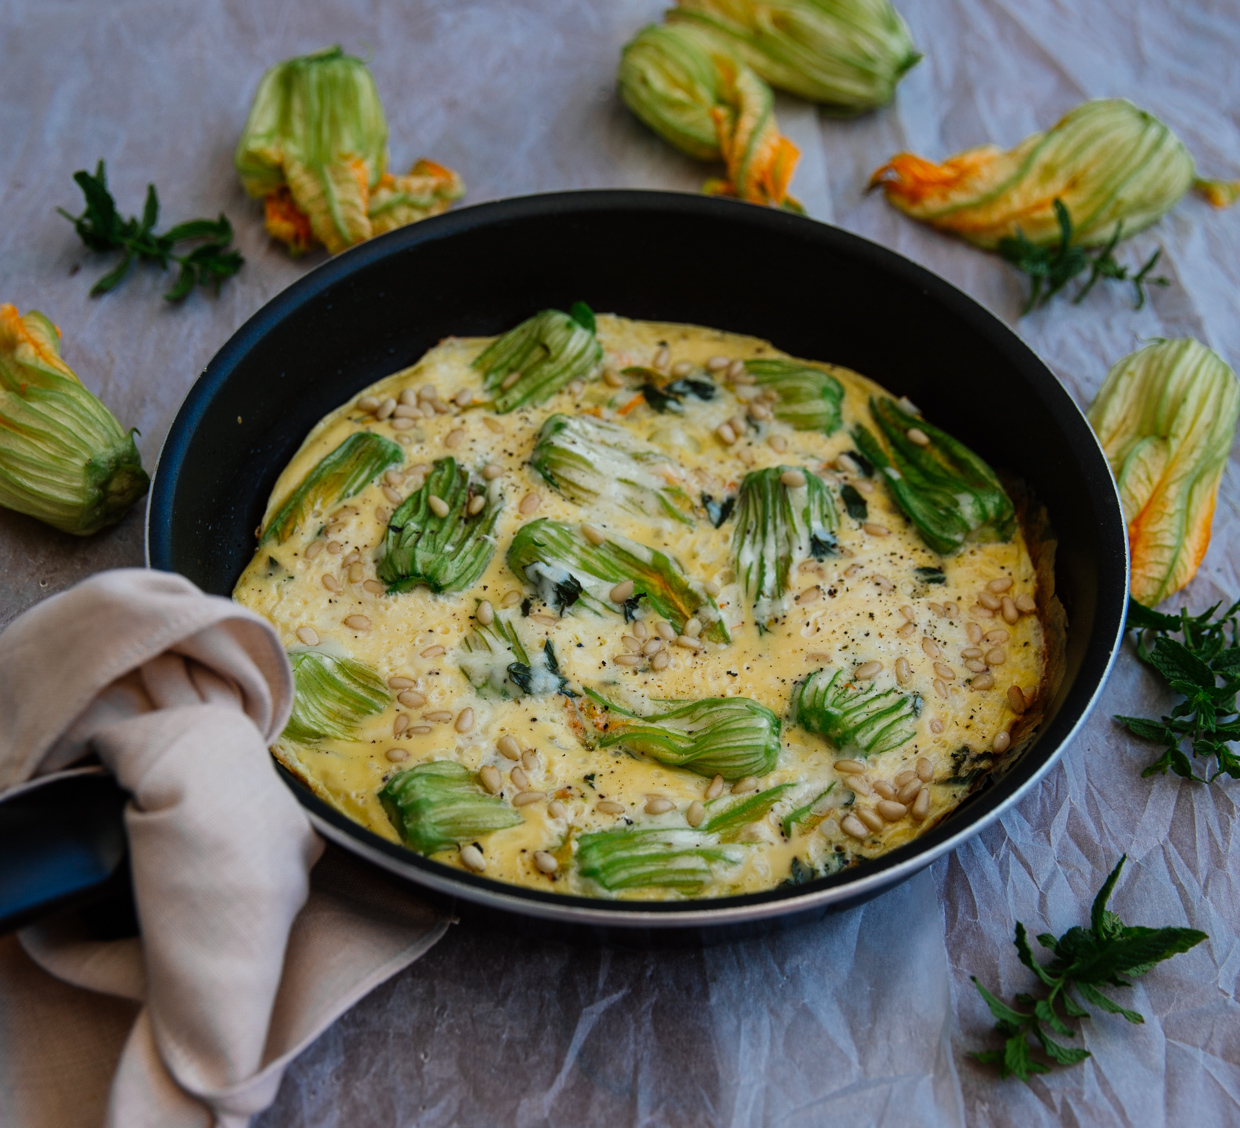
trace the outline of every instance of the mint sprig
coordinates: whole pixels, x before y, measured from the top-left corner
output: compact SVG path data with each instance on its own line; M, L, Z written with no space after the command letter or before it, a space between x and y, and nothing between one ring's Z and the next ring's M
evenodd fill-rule
M1130 979L1144 974L1159 962L1186 951L1209 937L1196 929L1169 927L1155 929L1126 925L1106 907L1127 858L1125 854L1111 872L1093 902L1089 929L1075 926L1058 938L1048 933L1038 936L1038 943L1052 952L1054 959L1043 965L1036 961L1023 923L1017 922L1014 940L1020 959L1050 991L1044 999L1022 992L1014 1001L1025 1011L1006 1005L979 982L976 976L971 978L996 1020L996 1029L1005 1036L1004 1048L974 1052L972 1056L981 1063L998 1066L1001 1078L1014 1076L1027 1083L1033 1075L1049 1072L1053 1065L1074 1065L1091 1055L1083 1048L1065 1045L1051 1036L1074 1037L1076 1033L1066 1020L1092 1016L1074 995L1108 1013L1121 1015L1134 1025L1145 1022L1140 1014L1122 1006L1099 989L1100 983L1122 988L1132 986ZM1039 1048L1049 1063L1033 1056Z
M1130 599L1126 627L1135 631L1138 657L1160 673L1183 699L1159 719L1117 715L1114 719L1139 737L1163 744L1163 753L1141 773L1145 776L1170 772L1196 782L1212 782L1221 775L1240 779L1240 757L1227 744L1240 739L1240 710L1236 700L1240 685L1240 600L1216 616L1220 603L1193 617L1183 609L1178 616L1156 612ZM1186 743L1194 757L1206 761L1205 775L1197 775L1185 749Z

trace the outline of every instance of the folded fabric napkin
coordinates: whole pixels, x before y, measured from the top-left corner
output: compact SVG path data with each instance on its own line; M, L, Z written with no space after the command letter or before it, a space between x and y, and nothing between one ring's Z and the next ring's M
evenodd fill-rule
M448 920L340 851L309 877L324 848L301 807L275 773L268 748L287 720L293 695L290 670L277 636L267 621L226 599L205 594L177 575L131 568L100 574L22 614L0 636L0 793L95 754L132 796L125 815L141 938L106 942L88 939L66 917L31 926L19 935L24 951L43 969L70 984L141 1002L111 1081L105 1123L111 1128L239 1128L273 1101L285 1066L346 1008L434 945ZM5 981L24 965L9 951L0 962L0 1121L15 1128L52 1123L35 1103L47 1067L35 1048L48 1041L48 1022L66 1024L65 1036L85 1046L90 1039L62 994ZM90 1061L78 1084L98 1084L99 1064ZM71 1065L55 1080L62 1093L76 1085ZM84 1088L74 1094L77 1107L92 1098Z

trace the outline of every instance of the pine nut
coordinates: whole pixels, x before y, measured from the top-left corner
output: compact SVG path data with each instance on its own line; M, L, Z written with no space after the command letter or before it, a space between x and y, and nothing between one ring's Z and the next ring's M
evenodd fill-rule
M897 801L903 804L907 805L912 802L921 789L922 785L920 779L914 778L901 787L896 797Z
M1036 602L1035 598L1027 593L1023 593L1015 597L1014 604L1018 611L1024 614L1033 614L1036 610Z
M479 775L480 781L485 789L492 794L499 794L503 787L502 776L498 769L492 765L486 765L480 769Z
M868 797L873 792L870 783L864 775L853 775L848 779L846 784L855 794Z
M850 814L840 820L840 826L843 831L855 839L862 840L868 837L869 833L865 825L856 817Z
M722 586L714 580L710 580L703 583L703 590L712 597L718 596L722 590Z
M488 600L484 600L479 603L476 612L476 618L479 624L483 626L489 626L494 622L495 614L492 604Z
M519 504L519 510L522 514L527 515L536 511L539 507L541 503L541 499L540 494L536 491L531 491L524 496Z
M636 667L640 665L642 660L639 655L627 653L614 655L612 661L617 665L628 667Z
M433 727L432 725L419 723L417 724L411 724L408 730L411 734L425 734L431 732Z
M864 531L869 535L880 538L889 535L890 530L886 527L875 523L865 523L863 526Z
M801 470L795 469L782 471L780 478L781 483L788 488L803 488L806 484L806 476Z
M337 540L330 540L326 546L328 553L334 555L340 555L343 551L343 547Z
M434 400L438 398L438 391L434 384L427 383L421 386L417 391L418 399L429 400Z
M941 656L941 651L937 643L931 638L927 636L922 639L921 647L926 656L932 659L937 659Z
M988 690L994 687L994 679L992 674L988 672L984 672L973 678L971 684L971 688L978 690Z
M504 472L502 467L494 463L488 463L481 471L482 476L486 481L491 481L501 476Z
M727 369L727 377L734 382L738 380L747 378L749 375L748 371L743 360L737 359L733 359L730 363Z
M875 486L871 483L863 479L859 479L853 484L858 491L866 494L870 494L874 492Z
M916 773L918 778L923 782L930 782L933 778L933 766L930 760L924 757L920 757L916 764Z
M877 832L883 829L883 819L875 811L865 808L860 808L855 813L857 818L868 827L872 831Z
M635 589L635 583L631 580L626 580L615 585L609 592L609 598L613 603L622 604L633 596Z
M844 572L845 578L853 578L863 570L862 566L858 564L852 564Z
M480 494L471 498L468 503L466 509L467 514L471 516L475 516L482 511L486 504L486 498Z
M1026 706L1023 693L1018 686L1014 685L1009 688L1007 697L1010 709L1019 715L1026 711Z
M958 617L960 613L960 609L959 604L953 601L949 601L944 603L944 611L946 616L950 619L954 619Z
M638 620L632 624L633 634L639 639L644 640L648 638L649 634L648 628L644 621Z
M889 800L894 799L897 793L896 788L886 781L874 781L873 788L874 792L879 795L882 799Z
M397 747L386 749L385 758L390 762L397 763L405 761L409 758L409 753L404 749Z
M671 369L671 374L675 377L680 377L687 376L693 369L693 364L686 360L682 360L675 363Z
M668 348L664 346L659 348L655 355L652 363L652 367L658 370L662 370L666 368L670 361L670 353Z
M429 507L436 516L443 518L447 516L451 509L444 500L435 495L428 496L428 503Z
M486 860L478 847L472 844L468 844L460 848L459 858L463 866L475 872L483 872L486 867Z
M403 690L397 694L397 699L400 704L409 708L420 708L426 704L427 699L425 695L414 689Z
M518 766L511 769L510 776L515 787L520 791L525 791L529 789L529 782L528 777L523 767Z
M566 816L566 810L563 804L557 800L548 804L547 813L550 818L561 819Z
M703 628L702 622L697 617L691 617L685 624L683 630L683 634L691 638L697 638L700 634Z
M953 668L945 663L939 661L934 663L934 671L938 676L946 681L954 680L955 676L955 672Z
M699 651L703 649L704 645L700 640L684 635L680 635L675 640L675 644L680 647L688 649L692 651Z
M757 790L758 786L758 779L754 776L747 776L738 780L731 786L731 794L743 794Z
M883 819L889 822L894 822L904 818L907 813L907 807L899 802L883 799L876 806L876 810Z
M695 800L690 805L686 813L686 821L692 827L697 828L704 820L706 811L704 804L700 801Z
M651 639L641 645L641 653L647 657L652 657L662 651L665 643L660 639Z
M1024 687L1022 691L1027 707L1031 707L1037 699L1038 693L1037 687L1032 686L1028 687Z
M967 647L960 652L963 659L977 659L982 657L983 651L977 647Z
M674 809L675 805L673 802L664 797L656 796L648 799L644 807L645 814L656 815L665 813Z
M395 690L400 690L412 688L416 685L414 679L401 675L395 675L388 678L387 683L389 687Z
M911 442L919 446L925 447L930 444L930 438L924 431L916 427L912 427L907 430L906 435Z
M895 585L886 576L879 574L875 574L872 578L873 582L883 591L888 592L895 590Z
M718 372L728 368L730 362L727 357L716 355L708 359L705 366L709 372Z
M932 718L929 724L931 731L937 734L942 733L944 729L944 724L939 718Z
M468 732L473 728L474 722L474 709L467 707L460 711L456 719L454 727L457 732L463 734Z
M434 710L422 714L422 720L437 724L447 723L453 720L453 716L450 710Z
M666 641L673 641L677 636L675 629L670 624L665 621L661 621L655 625L656 633Z
M705 793L705 797L708 801L713 800L722 794L725 785L725 781L721 775L716 775L712 780Z
M363 615L355 614L346 617L343 621L343 624L350 629L362 632L370 630L372 625L370 619Z
M897 631L897 635L901 638L907 639L913 636L916 632L917 624L912 622L905 622Z
M506 391L513 387L521 377L520 371L514 371L508 374L501 382L500 386L502 390Z
M360 552L353 550L341 559L342 566L348 566L353 564L360 560Z
M380 595L385 593L385 586L380 582L376 580L368 580L363 581L362 586L365 591L373 595Z
M1011 744L1011 738L1008 730L1000 730L995 736L992 742L992 749L997 754L1001 754L1007 751Z
M786 437L779 434L773 434L768 439L768 444L772 450L781 455L786 452L788 445Z
M895 663L895 674L898 684L903 685L909 681L911 674L911 670L910 665L907 659L903 657L898 657Z
M511 607L521 602L522 598L522 593L514 590L506 593L502 600L503 607Z
M519 759L521 752L520 747L515 737L509 734L505 734L499 738L496 745L497 751L507 759L514 761Z
M985 656L986 662L990 665L1000 665L1005 662L1007 657L1006 650L1001 647L995 647L987 652Z
M975 645L982 641L982 631L979 625L972 622L966 623L966 634L970 643Z
M296 636L302 643L308 646L316 646L319 642L319 637L316 631L312 628L308 626L301 626L296 631Z
M635 654L642 652L643 644L636 637L624 635L621 640L623 646L627 652Z
M806 605L818 601L822 594L820 585L815 585L801 591L795 598L797 605Z
M312 561L322 550L325 543L321 540L315 540L308 545L304 554L306 561Z
M623 805L615 801L603 799L596 803L596 810L606 814L618 815L623 814L625 809Z
M420 652L420 656L425 659L430 659L441 656L445 653L445 648L441 645L432 645Z
M905 605L900 608L900 613L907 622L915 622L916 618L916 614L914 610L911 606Z
M541 873L549 875L555 873L559 867L557 859L549 852L540 850L533 853L533 864Z
M715 432L721 441L726 445L733 445L737 440L737 436L730 423L725 422L718 425Z
M1000 597L988 591L984 590L979 592L977 598L980 605L992 611L999 610L1002 605L1002 601Z
M966 669L973 673L983 673L987 668L983 661L976 659L966 659L964 663Z
M861 680L870 680L882 670L882 663L878 661L870 661L859 666L854 672L854 678Z
M394 721L393 728L394 736L399 737L406 729L410 723L410 715L401 713L397 715Z
M546 799L546 793L542 791L531 791L528 790L520 792L512 798L512 802L513 806L518 808L526 806Z
M606 540L606 536L604 532L595 526L590 524L583 524L581 527L583 534L589 543L595 546L601 546Z
M372 395L366 395L359 398L357 402L357 407L361 410L370 413L374 413L380 405L379 399Z
M986 633L985 637L985 641L992 644L1000 644L1009 641L1010 637L1010 633L1006 630L999 628Z
M364 566L360 562L350 565L347 574L349 582L354 583L358 583L363 579L365 572Z
M393 398L388 397L381 402L375 413L378 420L385 420L393 414L397 406L396 402Z
M946 683L942 678L936 678L933 682L933 686L936 693L940 698L947 699L949 695Z
M328 574L324 574L321 579L322 585L331 592L338 593L343 589L339 581L334 575Z
M865 765L859 761L854 759L841 759L834 762L834 767L839 773L853 775L865 772Z
M905 786L916 777L916 771L912 769L907 769L895 775L893 782L897 790Z
M661 671L667 668L671 661L670 655L665 651L660 651L651 658L650 664L652 669L656 671Z
M1015 624L1021 615L1014 601L1011 597L1004 595L1002 602L1002 613L1004 620L1010 624Z
M1009 590L1013 586L1013 581L1011 577L1004 577L990 580L986 586L990 592L1001 595Z
M969 612L973 617L983 619L994 618L994 611L979 604L970 608Z
M924 821L929 812L930 798L930 792L928 788L923 788L918 794L912 805L910 812L912 818L918 822Z

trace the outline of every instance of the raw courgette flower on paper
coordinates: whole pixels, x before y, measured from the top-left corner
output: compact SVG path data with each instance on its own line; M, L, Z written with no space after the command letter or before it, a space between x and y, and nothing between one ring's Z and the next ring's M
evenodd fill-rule
M387 123L373 78L365 63L335 47L271 66L261 80L233 160L248 194L264 200L268 231L298 255L320 242L333 254L380 233L446 210L465 191L458 174L429 161L419 161L405 177L387 172Z
M1131 595L1140 603L1151 607L1185 586L1194 575L1207 550L1218 489L1240 418L1240 385L1234 372L1218 355L1193 339L1159 340L1120 360L1111 368L1087 414L1117 481L1129 533L1131 561Z
M60 332L46 316L34 310L22 316L12 304L0 304L0 505L29 515L66 532L85 536L119 520L133 503L146 493L149 483L132 436L100 400L87 390L60 355Z
M1089 100L1071 111L1049 130L1033 134L1009 151L992 144L970 149L937 164L907 152L899 154L873 173L869 186L882 188L889 203L913 218L993 251L1003 239L1020 237L1037 246L1054 245L1061 232L1053 201L1060 200L1072 218L1074 244L1099 247L1111 240L1120 226L1127 237L1158 221L1195 186L1216 206L1230 201L1225 183L1196 180L1194 160L1180 140L1163 122L1124 99Z
M885 104L893 98L898 81L922 57L915 49L906 23L888 0L681 0L667 17L675 24L686 23L708 30L769 83L778 88L847 113L859 113Z
M394 775L379 793L379 800L406 846L428 856L493 832L515 826L522 821L522 816L500 798L487 794L465 767L455 761L443 760L423 763Z
M688 25L651 25L640 32L623 50L618 75L620 97L640 120L682 152L698 160L723 160L728 179L708 181L704 189L709 193L734 196L750 202L802 210L786 192L800 153L794 144L780 134L774 113L772 92L757 74L708 34Z

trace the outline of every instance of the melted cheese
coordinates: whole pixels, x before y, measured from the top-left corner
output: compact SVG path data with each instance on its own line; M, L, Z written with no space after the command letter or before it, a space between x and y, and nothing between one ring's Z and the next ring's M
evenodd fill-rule
M315 514L281 545L262 545L236 585L235 598L270 619L290 653L305 648L296 631L309 626L323 651L355 657L387 677L409 677L426 703L410 710L398 702L362 723L353 741L277 742L273 753L328 802L382 837L399 840L376 795L393 773L425 760L451 758L474 771L491 764L502 773L507 801L520 789L496 740L510 733L538 760L525 783L548 798L519 808L523 822L481 841L488 876L523 885L600 896L571 865L575 839L584 832L624 825L684 827L688 805L703 798L711 780L614 750L589 750L577 739L563 696L482 699L461 673L462 646L481 598L518 623L530 654L551 638L567 678L639 710L654 699L747 695L785 717L793 684L822 666L882 663L874 684L894 687L897 658L910 663L908 685L925 700L912 741L866 761L863 784L833 767L841 755L823 739L785 721L778 767L761 785L795 783L769 815L745 830L738 864L719 864L704 897L763 890L798 873L819 873L893 849L949 812L967 792L966 770L986 765L995 736L1014 725L1008 687L1036 691L1045 666L1042 626L1033 614L1009 624L977 603L989 580L1011 578L1011 596L1035 592L1035 570L1019 532L1010 543L972 544L948 559L927 548L882 488L836 464L837 456L851 449L850 426L868 418L867 399L883 389L851 371L820 364L843 382L843 426L830 436L764 420L733 445L722 443L715 428L744 410L755 389L726 386L710 402L687 401L684 415L662 415L601 379L555 396L544 405L498 417L481 404L449 409L402 431L358 408L357 398L319 422L275 485L267 517L320 459L356 430L376 431L403 444L406 471L451 454L475 475L489 462L503 469L495 484L506 500L497 530L497 549L479 583L468 593L436 596L424 587L397 596L369 591L393 501L381 478L330 513ZM603 498L586 512L558 494L527 464L541 424L553 412L590 414L622 424L638 441L669 455L665 474L691 494L733 495L746 470L783 464L817 470L833 489L840 515L839 555L795 565L785 612L770 632L760 633L731 568L731 522L717 530L701 515L694 525L626 513ZM593 524L671 554L694 579L721 584L718 601L733 641L695 651L673 645L666 670L616 664L632 625L576 607L555 616L534 587L507 568L505 551L519 525L538 516ZM662 348L676 361L785 356L766 342L709 329L598 317L607 366L651 365ZM409 367L361 393L383 398L432 384L444 401L480 383L471 363L487 340L449 338ZM875 810L884 789L924 758L933 766L929 815L922 823L905 816L858 840L840 826L849 812ZM960 652L976 645L986 654L995 687L974 690ZM865 525L847 516L837 491L845 479L862 491L869 510ZM782 835L781 818L829 789L808 824ZM425 714L456 717L467 707L474 710L474 726L464 733ZM562 863L552 876L533 866L534 851L551 851ZM913 570L942 567L946 582L927 585ZM644 804L655 795L673 802L669 812L647 815ZM680 896L655 888L623 894L649 898ZM604 798L624 806L623 816L598 811ZM370 630L349 629L345 619L365 615ZM446 865L461 865L457 851L436 855ZM991 632L992 641L970 642L969 631ZM533 613L523 619L519 604L529 597Z

